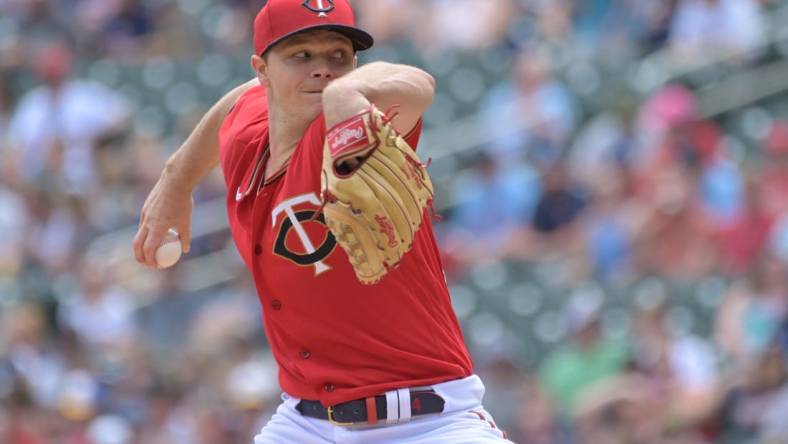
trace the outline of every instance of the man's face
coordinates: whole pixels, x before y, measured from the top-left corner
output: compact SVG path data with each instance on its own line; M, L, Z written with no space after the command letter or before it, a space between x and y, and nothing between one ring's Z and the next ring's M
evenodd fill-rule
M322 92L326 85L333 80L346 74L356 67L356 60L350 39L334 31L317 30L296 35L277 44L268 51L265 58L253 63L260 79L266 87L269 98L281 109L292 115L299 116L311 120L322 112Z

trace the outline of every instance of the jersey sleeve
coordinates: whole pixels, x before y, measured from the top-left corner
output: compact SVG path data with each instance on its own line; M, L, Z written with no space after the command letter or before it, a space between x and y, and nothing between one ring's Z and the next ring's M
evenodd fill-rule
M241 170L244 165L248 165L253 157L260 142L266 131L268 120L267 100L264 87L260 85L251 88L240 96L224 120L219 132L220 154L220 161L226 184L230 189L233 185L233 181L242 175Z
M327 131L325 123L325 118L322 112L318 117L314 119L307 129L302 139L300 149L306 150L308 153L308 158L318 166L322 165L323 151L324 142Z
M423 127L423 118L420 117L415 126L411 129L409 133L405 135L404 139L414 151L416 151Z

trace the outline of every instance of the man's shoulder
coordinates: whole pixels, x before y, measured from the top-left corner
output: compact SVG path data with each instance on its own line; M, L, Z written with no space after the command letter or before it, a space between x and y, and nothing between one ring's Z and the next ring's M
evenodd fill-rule
M251 156L268 132L268 110L265 89L261 86L254 86L240 96L223 121L219 133L220 160L225 176L238 172L238 168L248 160L247 156Z
M223 122L220 131L220 143L223 148L227 148L231 145L235 145L239 143L245 144L253 139L267 128L268 124L268 107L265 89L261 86L254 86L242 94L231 108Z
M265 88L261 85L255 85L242 93L230 109L227 118L233 117L237 118L243 116L248 116L252 118L259 117L263 114L268 115L268 102Z
M18 115L28 113L30 112L31 108L41 107L42 108L52 106L47 100L48 95L46 87L38 86L28 91L21 96L17 105L14 115Z

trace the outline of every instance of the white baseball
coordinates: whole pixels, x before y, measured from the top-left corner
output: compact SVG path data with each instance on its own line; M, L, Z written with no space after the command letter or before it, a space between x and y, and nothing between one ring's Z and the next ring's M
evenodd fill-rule
M170 228L161 245L157 249L155 253L155 259L159 268L167 268L172 266L179 260L182 251L178 233Z

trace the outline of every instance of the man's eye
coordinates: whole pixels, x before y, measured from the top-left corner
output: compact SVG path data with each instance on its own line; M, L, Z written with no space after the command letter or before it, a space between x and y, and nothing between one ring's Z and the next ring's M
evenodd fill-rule
M336 51L333 56L336 59L343 59L345 58L345 54L344 51Z
M310 54L306 51L301 51L294 54L293 57L301 59L306 59L310 57Z

